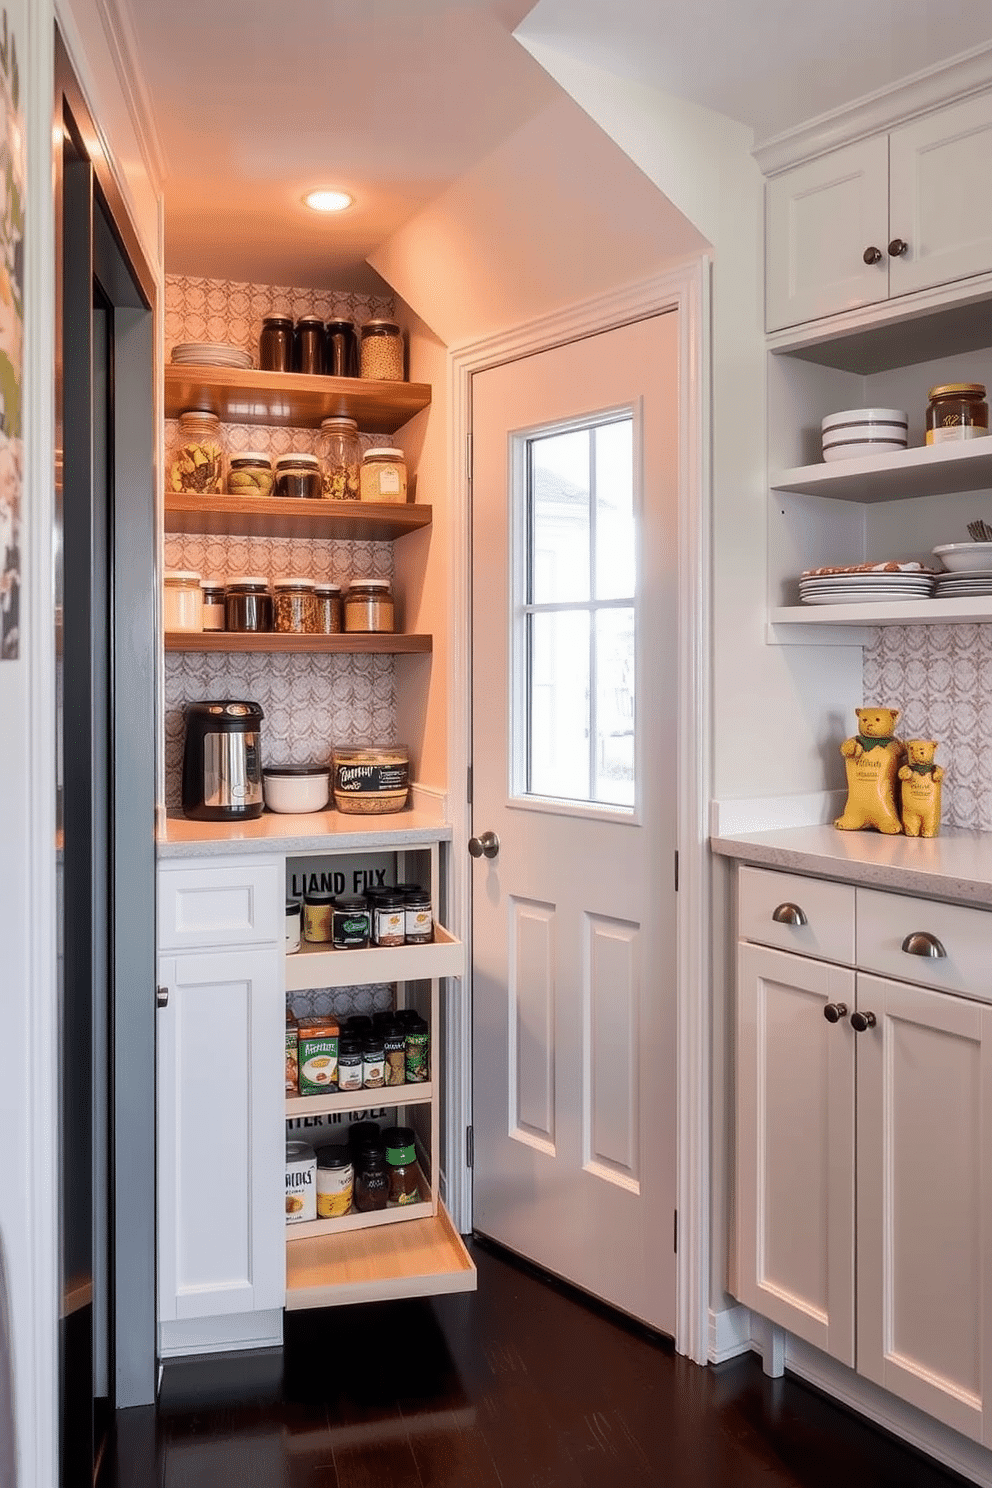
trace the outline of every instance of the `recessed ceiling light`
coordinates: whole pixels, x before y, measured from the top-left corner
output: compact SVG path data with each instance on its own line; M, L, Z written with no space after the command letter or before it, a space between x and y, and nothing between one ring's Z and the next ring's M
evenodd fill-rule
M303 199L305 204L314 211L323 212L337 212L348 208L353 202L353 197L348 193L340 190L320 189L309 192Z

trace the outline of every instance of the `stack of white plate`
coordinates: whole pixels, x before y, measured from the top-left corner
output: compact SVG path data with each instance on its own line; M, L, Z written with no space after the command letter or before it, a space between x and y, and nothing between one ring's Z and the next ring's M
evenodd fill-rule
M939 575L936 581L935 598L975 597L992 595L992 568L989 569Z
M830 604L892 602L930 597L936 575L918 565L899 567L892 565L869 568L864 565L855 565L848 568L836 568L826 572L807 571L799 579L800 600L807 604Z
M249 369L253 366L251 354L236 345L225 343L191 342L178 344L173 347L171 357L172 363L180 365L204 365L243 369Z
M821 420L823 460L829 461L891 453L906 448L908 443L908 415L904 410L879 408L861 408L836 412Z

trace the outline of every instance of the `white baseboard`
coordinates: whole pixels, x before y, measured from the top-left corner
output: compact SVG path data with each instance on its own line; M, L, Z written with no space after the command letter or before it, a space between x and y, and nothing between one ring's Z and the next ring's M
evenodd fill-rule
M784 828L820 825L833 821L844 809L846 791L839 790L766 798L715 800L710 801L710 835L718 837Z
M253 1313L224 1315L215 1317L159 1322L159 1357L163 1359L201 1354L274 1347L281 1347L283 1340L283 1309L275 1309Z
M719 1311L709 1310L709 1334L708 1361L713 1364L719 1364L750 1351L753 1347L752 1332L752 1316L749 1309L740 1305Z

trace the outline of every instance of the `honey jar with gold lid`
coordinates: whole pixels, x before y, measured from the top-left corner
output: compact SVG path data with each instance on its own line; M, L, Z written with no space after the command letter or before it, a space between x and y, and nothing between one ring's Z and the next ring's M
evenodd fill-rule
M985 436L988 432L988 408L985 385L978 383L959 382L933 387L929 393L929 401L926 413L926 445L931 445Z

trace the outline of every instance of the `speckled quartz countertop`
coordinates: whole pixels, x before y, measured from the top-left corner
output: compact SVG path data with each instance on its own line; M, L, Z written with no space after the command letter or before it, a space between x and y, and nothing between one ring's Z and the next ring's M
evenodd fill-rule
M951 901L992 907L992 833L946 828L934 840L882 835L875 832L843 832L828 824L714 837L710 839L714 853L750 864Z
M423 812L406 810L375 816L359 816L328 811L297 815L266 812L259 818L241 823L201 822L170 815L158 835L157 850L159 859L177 858L198 859L222 856L270 853L317 853L321 851L365 851L422 846L451 840L451 826Z

